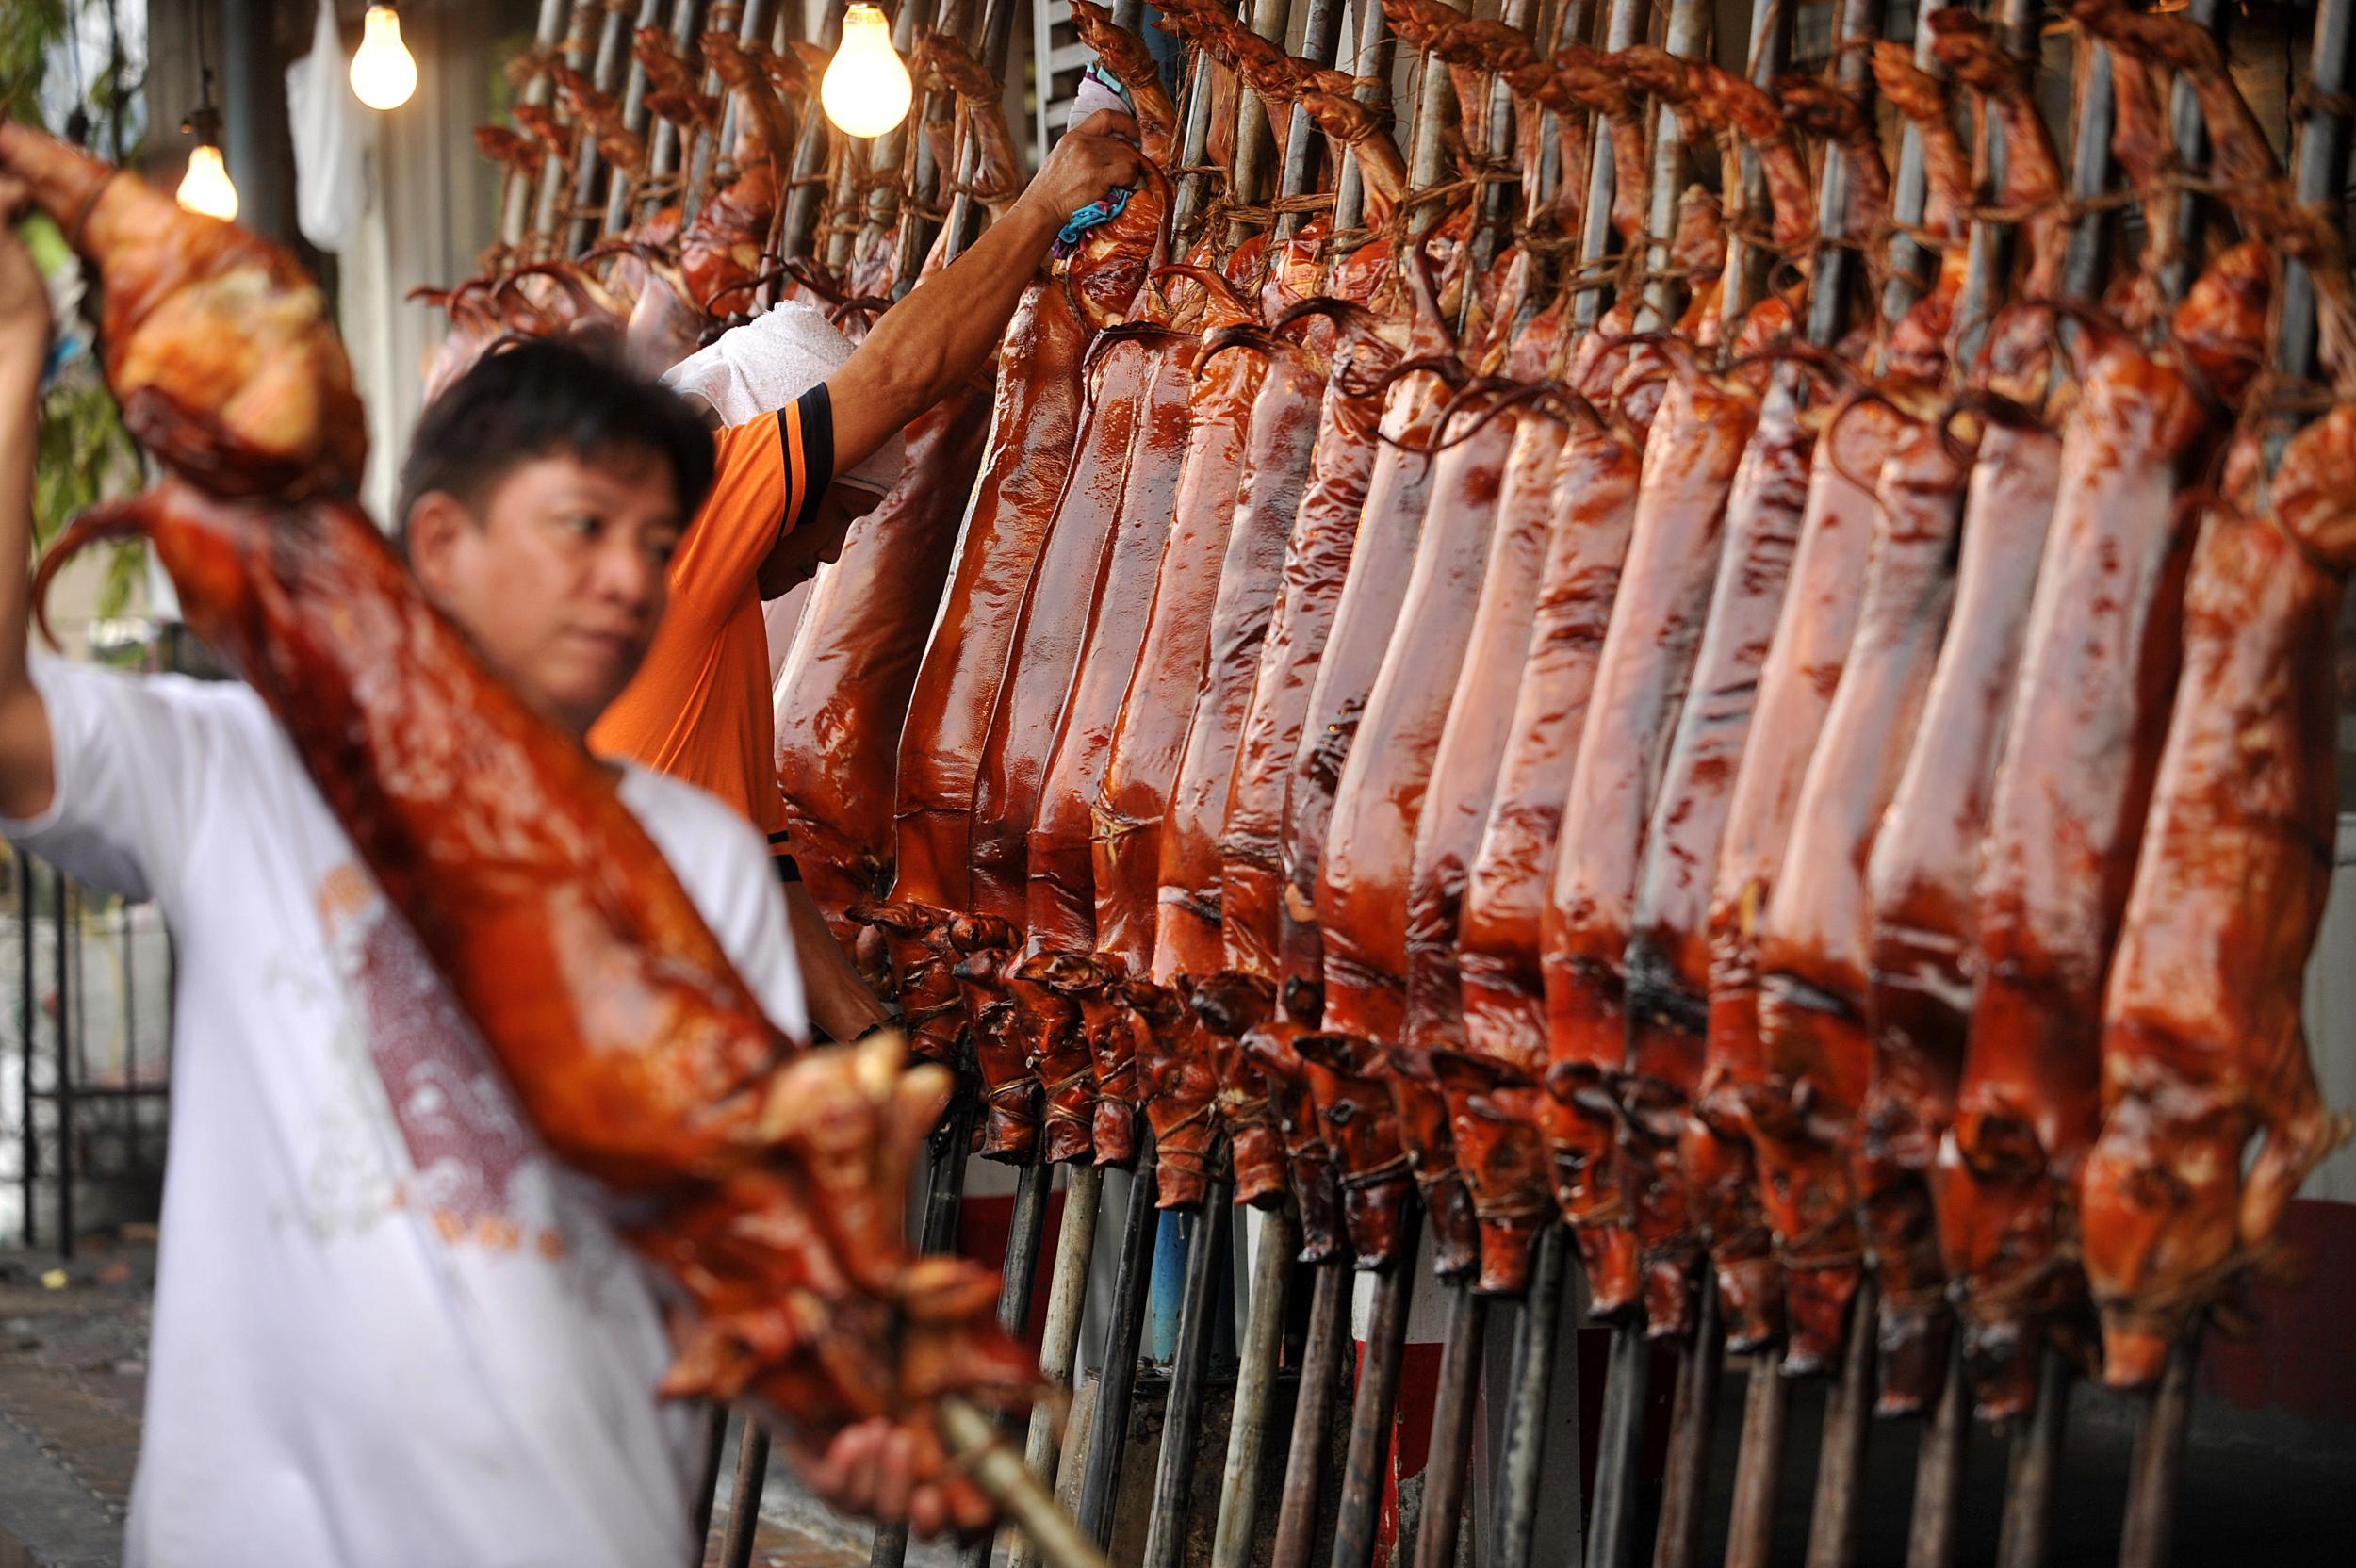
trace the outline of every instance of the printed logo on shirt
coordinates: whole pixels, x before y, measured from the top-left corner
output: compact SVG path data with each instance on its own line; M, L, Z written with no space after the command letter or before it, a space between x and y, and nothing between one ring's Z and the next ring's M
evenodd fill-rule
M531 1251L552 1261L565 1257L573 1245L554 1191L555 1171L519 1115L488 1054L411 931L356 866L346 864L330 873L319 890L319 909L332 958L356 1005L368 1060L408 1156L409 1171L393 1182L387 1206L417 1212L445 1243L505 1253Z

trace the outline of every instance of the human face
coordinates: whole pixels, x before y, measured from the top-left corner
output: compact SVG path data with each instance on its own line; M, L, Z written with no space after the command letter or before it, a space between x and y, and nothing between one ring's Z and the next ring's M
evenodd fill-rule
M679 514L670 466L656 452L625 449L587 461L566 454L532 459L509 472L483 500L478 515L446 494L420 497L409 518L412 564L428 596L470 636L491 668L531 704L579 736L633 678L651 643L667 596L667 569L688 520Z

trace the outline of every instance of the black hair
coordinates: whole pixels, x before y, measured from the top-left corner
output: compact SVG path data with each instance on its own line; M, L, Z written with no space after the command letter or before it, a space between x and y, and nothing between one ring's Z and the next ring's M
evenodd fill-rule
M697 514L713 482L714 453L711 433L679 394L628 368L618 352L598 338L522 338L496 347L433 400L418 422L401 474L392 538L405 556L411 509L425 495L440 491L476 511L503 478L523 464L562 452L591 463L618 450L651 452L669 465L683 522Z

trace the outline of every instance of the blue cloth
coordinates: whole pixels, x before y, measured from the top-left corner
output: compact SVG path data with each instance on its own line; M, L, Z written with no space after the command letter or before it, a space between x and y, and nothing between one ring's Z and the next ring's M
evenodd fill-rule
M1087 232L1117 217L1124 210L1131 194L1130 188L1115 188L1106 197L1083 207L1072 214L1071 220L1058 233L1057 241L1060 247L1076 246Z

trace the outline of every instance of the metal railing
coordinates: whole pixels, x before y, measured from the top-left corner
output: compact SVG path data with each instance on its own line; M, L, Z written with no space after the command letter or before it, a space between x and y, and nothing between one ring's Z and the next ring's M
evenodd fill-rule
M169 1104L175 955L158 908L89 890L20 851L0 859L0 972L9 989L5 1013L12 1024L0 1066L0 1158L13 1163L0 1168L0 1238L23 1247L50 1246L71 1258L76 1234L94 1226L154 1219L161 1185Z

